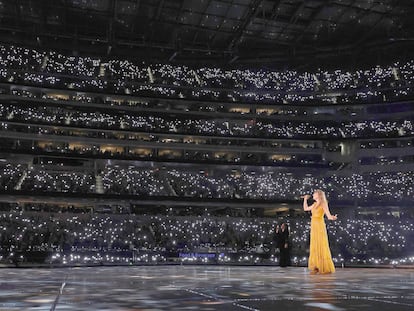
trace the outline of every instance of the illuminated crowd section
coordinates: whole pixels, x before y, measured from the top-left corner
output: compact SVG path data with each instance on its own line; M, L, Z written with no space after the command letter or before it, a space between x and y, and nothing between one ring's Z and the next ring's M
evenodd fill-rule
M306 266L309 248L309 215L298 217L279 218L273 217L236 217L228 215L219 217L207 214L196 216L113 214L98 214L92 215L85 210L75 208L69 209L62 213L62 209L50 207L48 212L34 211L47 208L44 206L34 205L29 208L13 208L0 214L1 248L0 262L24 266L29 263L52 265L95 264L191 263L226 264L278 264L278 254L275 249L273 232L276 225L286 221L290 227L291 257L292 265ZM377 214L363 215L341 219L335 222L327 222L327 226L333 258L337 266L348 265L370 265L375 264L405 265L414 263L412 253L414 237L413 214L387 212L377 221Z
M33 166L21 164L0 164L0 183L2 191L13 191L13 193L49 193L92 194L131 195L140 197L205 198L270 200L275 199L295 200L305 193L309 193L316 189L326 189L327 196L333 200L386 201L392 204L411 200L414 194L414 171L398 172L372 172L363 174L353 173L334 173L324 176L306 176L302 173L282 172L270 169L265 172L261 171L244 171L216 169L210 174L206 171L199 171L189 167L179 169L163 168L108 165L96 176L93 170L87 171L83 169L77 171L69 170L48 170L46 165L39 165ZM100 194L97 190L99 184L104 189Z
M364 70L348 71L343 70L306 72L264 70L205 68L192 68L185 66L162 64L151 64L139 63L127 60L118 60L64 55L51 51L43 51L13 46L1 45L0 50L0 81L47 87L89 91L104 91L115 94L127 94L162 97L216 100L234 102L241 101L252 102L256 101L281 104L296 103L334 103L385 101L395 100L413 93L411 85L414 78L414 62L396 63L384 67L378 66ZM327 96L328 92L345 92L334 96Z
M297 120L271 121L233 120L224 119L220 120L211 120L207 118L189 119L175 117L171 118L159 116L149 116L124 113L87 112L75 111L58 107L37 106L33 107L21 107L10 104L0 104L0 118L5 121L0 123L2 130L12 130L28 133L37 133L55 135L69 135L69 130L52 128L43 125L77 126L84 128L161 133L223 136L228 137L255 137L259 136L265 138L312 138L316 139L333 138L344 138L395 137L414 134L413 120L405 117L396 120L334 121L303 121ZM116 133L109 132L104 134L91 131L84 133L79 133L78 136L106 139L118 138ZM14 125L12 122L29 122L33 125L28 128L21 124ZM40 126L32 126L37 123Z
M382 120L370 115L371 120L311 120L310 116L307 120L269 120L216 118L197 116L176 115L172 117L161 113L134 111L93 111L85 105L85 111L77 107L63 107L57 103L51 106L43 103L25 102L15 103L15 99L0 101L0 129L3 140L3 148L11 153L48 153L56 155L70 155L97 156L124 159L150 160L157 159L185 161L208 161L216 163L238 163L255 165L306 166L334 167L336 163L322 156L323 150L340 153L342 149L339 140L360 139L356 143L357 149L388 148L403 148L412 146L414 130L412 117L408 114L390 118L385 115L381 116ZM414 163L413 154L402 153L359 160L362 165L380 164L379 165ZM177 144L178 148L170 148L170 144ZM284 147L291 152L283 152ZM367 141L373 137L376 141ZM20 141L16 145L16 137Z

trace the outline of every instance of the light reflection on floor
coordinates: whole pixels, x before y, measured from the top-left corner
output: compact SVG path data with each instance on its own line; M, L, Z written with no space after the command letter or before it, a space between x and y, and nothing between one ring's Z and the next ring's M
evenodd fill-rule
M343 310L414 310L414 269L338 269L334 275L311 275L303 268L298 268L222 266L142 266L140 267L97 267L54 269L0 269L0 310L50 310L57 296L62 283L66 283L55 310L117 310L121 311L144 310L247 310L316 310L338 311Z

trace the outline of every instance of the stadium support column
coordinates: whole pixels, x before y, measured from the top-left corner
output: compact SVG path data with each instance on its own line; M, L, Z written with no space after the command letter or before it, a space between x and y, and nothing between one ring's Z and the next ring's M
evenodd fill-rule
M344 161L349 162L353 162L357 160L355 156L356 156L356 142L354 141L345 141L340 143L341 151L340 150L341 159Z
M99 165L95 159L94 163L94 167L95 185L95 192L99 194L103 194L104 193L103 180L102 175L102 171L99 166Z

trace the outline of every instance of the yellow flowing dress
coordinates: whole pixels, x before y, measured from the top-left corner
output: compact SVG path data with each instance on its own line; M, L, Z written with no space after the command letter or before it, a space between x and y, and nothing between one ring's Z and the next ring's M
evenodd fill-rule
M308 264L309 269L314 272L318 272L322 274L331 273L335 272L335 268L333 263L329 245L324 216L325 215L323 207L320 205L312 209L312 213L310 233L310 252Z

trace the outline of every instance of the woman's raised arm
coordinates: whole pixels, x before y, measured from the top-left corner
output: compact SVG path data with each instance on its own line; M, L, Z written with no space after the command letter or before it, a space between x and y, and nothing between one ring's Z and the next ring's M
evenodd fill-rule
M306 196L303 196L304 201L303 202L303 207L304 211L311 211L315 205L315 203L310 206L308 206L307 199L311 198L310 197L309 195L304 195Z

